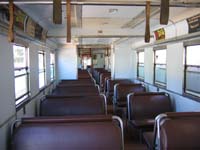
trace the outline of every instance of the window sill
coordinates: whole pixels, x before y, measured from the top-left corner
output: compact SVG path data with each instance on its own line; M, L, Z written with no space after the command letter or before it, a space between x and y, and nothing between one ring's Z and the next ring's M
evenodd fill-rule
M149 85L156 87L158 92L160 88L161 89L162 89L166 91L167 94L168 92L170 96L170 93L178 95L184 98L187 98L197 102L200 102L200 97L192 95L193 94L185 93L185 92L181 94L179 93L177 93L173 91L167 89L166 86L162 86L154 83L154 84L149 83L145 82L143 83Z
M144 78L137 77L137 80L144 82Z
M159 83L155 82L157 83L154 82L154 86L158 87L159 88L165 89L166 91L166 84Z
M45 84L43 87L39 88L40 93L41 92L45 90L47 86Z
M30 101L34 99L38 96L52 84L54 82L52 82L48 85L46 85L39 89L39 91L36 95L32 96L31 97L31 92L29 96L20 103L16 105L16 111L18 111L23 108L26 106L24 105L27 105Z
M51 80L50 84L53 84L56 80L57 79L52 79L54 80Z
M20 103L16 105L16 111L18 111L24 107L25 105L31 101L31 96L30 95Z
M183 97L191 99L195 101L200 102L200 97L187 93L184 92L182 95L183 95Z

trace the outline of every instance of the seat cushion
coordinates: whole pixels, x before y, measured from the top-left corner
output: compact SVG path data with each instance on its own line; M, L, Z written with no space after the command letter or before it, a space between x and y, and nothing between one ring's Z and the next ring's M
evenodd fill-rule
M154 150L155 145L154 144L154 140L155 136L154 138L154 132L144 132L143 135L144 140L148 147L148 149L152 150L153 148Z
M130 122L134 127L139 128L152 128L152 130L155 122L155 120L153 119L148 119L144 120L131 120Z

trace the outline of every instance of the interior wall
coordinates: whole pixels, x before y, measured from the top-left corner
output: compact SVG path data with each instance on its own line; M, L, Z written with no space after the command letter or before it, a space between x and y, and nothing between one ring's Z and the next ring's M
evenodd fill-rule
M132 62L131 66L132 70L131 68L132 72L132 75L134 75L130 78L136 79L137 77L137 70L133 69L136 68L137 68L137 53L134 49L131 54Z
M111 57L109 56L105 56L105 69L109 71L111 71Z
M94 54L96 55L96 59L94 60L93 58L93 67L96 68L104 68L105 62L104 54L102 53L97 53L99 54Z
M37 103L39 103L40 96L42 96L45 92L46 94L50 88L51 90L53 85L34 99L32 99L29 103L25 105L25 107L17 111L16 112L15 100L14 77L14 69L13 48L13 44L8 42L7 40L7 36L0 35L0 46L1 44L0 53L0 67L1 71L0 84L0 97L1 95L0 102L1 102L0 109L0 150L7 150L11 148L9 148L10 142L10 130L11 125L15 119L19 119L22 117L29 116L27 117L35 116L37 112ZM39 88L39 80L38 71L39 73L38 64L38 51L40 50L44 50L46 54L46 77L47 83L50 83L50 48L48 48L32 42L28 42L29 44L29 55L30 61L29 59L30 67L30 83L31 97L35 96L40 91Z
M153 48L145 48L144 51L144 75L145 77L144 81L148 83L153 84L153 75L154 65L153 66L154 61L153 63L154 57L153 59L154 55ZM150 62L152 63L149 63Z
M47 84L50 84L51 82L51 77L50 64L50 56L51 50L49 48L45 47L46 57L46 80Z
M12 44L9 44L6 37L0 35L0 46L1 44L0 53L0 67L1 71L0 84L0 97L1 95L0 102L1 102L0 109L0 124L1 124L10 117L15 114L15 100L14 77L14 65Z
M56 54L57 70L57 74L58 80L65 79L77 79L78 58L76 45L66 45L68 46L63 46L59 47Z
M166 62L167 70L167 80L166 89L164 88L156 87L153 83L153 74L154 76L153 67L153 47L151 47L145 48L145 55L144 53L145 60L144 64L145 80L144 80L149 91L156 92L157 90L166 92L170 94L171 99L174 106L175 111L179 112L182 111L200 111L200 102L198 102L187 97L182 96L183 92L183 87L184 67L184 49L183 42L179 42L177 43L171 43L167 44L167 64ZM135 71L136 73L137 71L137 65L134 65L133 67ZM137 55L134 55L133 59L137 61ZM131 53L135 53L134 51ZM172 91L174 92L169 92Z
M134 74L132 70L134 69L132 68L131 68L133 64L132 53L131 44L126 43L122 43L124 44L115 45L114 56L114 78L132 78L133 73Z
M104 68L105 66L105 54L104 56L105 50L104 49L100 49L98 50L92 50L92 58L93 64L93 68ZM94 56L96 56L96 59L94 59L93 60Z
M40 90L38 88L39 86L38 72L39 72L38 64L39 66L38 61L38 51L41 49L35 44L31 44L29 45L29 49L30 61L29 59L30 67L30 86L31 94L33 95L38 94L36 93ZM35 58L33 59L30 58Z
M111 46L111 78L113 79L115 76L115 48L113 44Z
M1 101L0 108L0 149L2 150L6 150L7 146L8 136L9 132L8 122L15 117L15 99L14 80L14 76L13 55L12 44L8 43L7 41L7 37L0 35L0 46L1 44L0 53L0 68L1 72L0 83L0 103Z
M183 88L184 68L184 50L183 43L180 42L180 43L171 44L167 46L167 80L167 89L178 93L181 94L183 93Z

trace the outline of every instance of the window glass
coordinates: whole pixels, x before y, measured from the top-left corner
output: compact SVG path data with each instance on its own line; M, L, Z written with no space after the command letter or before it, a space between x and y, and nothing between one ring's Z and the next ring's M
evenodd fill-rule
M161 49L163 50L156 50L154 54L155 59L154 70L154 83L159 85L164 86L166 85L166 49Z
M17 105L21 103L28 97L30 92L29 89L29 68L28 59L29 61L28 54L28 49L22 46L18 46L14 45L13 48L14 66L15 85L15 93L16 105Z
M192 95L200 97L200 65L200 45L196 45L194 46L187 46L186 49L186 54L185 75L185 81L184 92Z
M197 46L188 46L187 49L187 65L196 65L200 66L200 45L195 45Z
M39 88L43 88L44 87L46 83L46 79L45 66L45 53L42 51L40 51L38 55L39 65Z
M155 51L155 63L158 64L166 64L166 50L159 50Z
M25 47L18 46L14 46L14 52L13 50L14 54L14 66L15 68L26 67L27 63L26 65L26 56Z
M137 71L137 76L138 78L143 80L144 78L144 51L139 52L137 53L138 55Z
M50 64L55 64L55 54L51 53L50 56Z
M144 52L138 52L138 57L139 63L144 63Z

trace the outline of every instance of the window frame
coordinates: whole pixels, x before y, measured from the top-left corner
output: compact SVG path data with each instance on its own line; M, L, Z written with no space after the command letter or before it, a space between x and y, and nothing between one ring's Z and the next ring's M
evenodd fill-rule
M38 70L39 68L38 73L38 78L39 80L40 75L39 77L40 73L44 73L44 85L40 87L40 80L37 81L39 81L39 88L41 91L44 87L45 89L46 83L47 85L46 78L46 56L45 51L41 50L39 51L38 52ZM39 55L42 54L43 56L43 71L40 71L39 64Z
M30 68L29 59L30 61L29 52L29 48L26 46L18 44L14 43L16 44L13 44L13 59L15 59L14 52L14 48L15 46L24 48L25 50L25 67L21 67L15 68L15 62L13 63L14 67L14 83L15 81L15 79L23 76L26 76L26 85L27 91L23 94L18 97L16 97L16 91L15 94L15 104L17 107L22 104L28 99L30 98L31 91L30 90ZM25 73L19 74L20 75L15 75L15 71L22 71L20 70L25 70ZM15 83L13 84L15 85ZM19 101L21 102L18 102Z
M183 95L185 95L185 96L200 100L200 92L196 91L190 90L187 89L187 68L190 67L200 68L200 65L187 65L187 47L192 46L194 46L199 45L200 47L200 43L198 42L190 42L192 41L188 42L190 43L184 44L184 76L183 91Z
M153 82L155 86L157 86L161 87L166 88L167 84L167 48L166 46L159 46L161 47L157 47L153 49L154 53L154 63L153 78ZM165 64L166 75L165 73L166 81L166 82L162 82L156 81L156 66L159 65L164 66ZM165 49L166 53L166 63L164 64L159 64L161 63L157 64L156 61L156 51L162 51L163 50L164 51Z
M139 76L139 68L140 64L143 64L144 67L144 62L142 63L139 62L139 53L143 53L142 52L144 53L144 50L140 50L138 51L137 52L137 79L143 81L144 81L145 77L145 74L144 77Z

